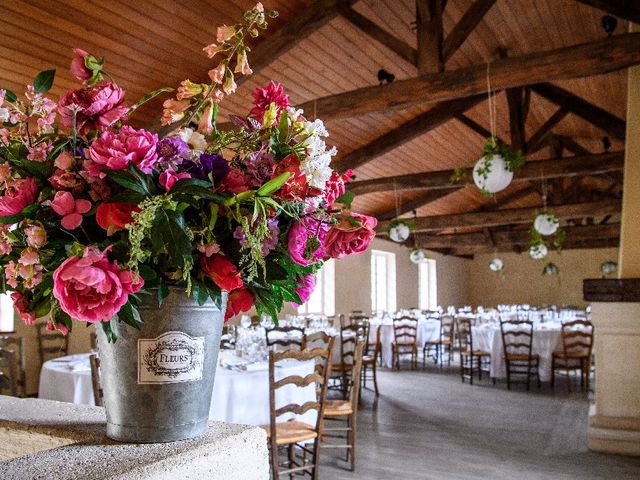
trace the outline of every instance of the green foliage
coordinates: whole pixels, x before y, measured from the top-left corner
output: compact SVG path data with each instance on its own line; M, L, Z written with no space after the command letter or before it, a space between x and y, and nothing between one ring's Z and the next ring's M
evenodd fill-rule
M56 70L52 69L41 72L35 77L33 84L34 89L36 93L40 93L42 94L48 92L51 88L53 84L55 76Z
M481 152L481 157L485 157L488 161L495 155L500 155L505 160L507 171L514 172L520 169L526 162L525 158L520 150L514 150L512 146L506 144L494 137L490 137L485 143ZM490 165L490 161L486 163Z
M6 89L4 89L5 91L5 100L10 103L14 103L17 101L17 97L15 93L10 90Z

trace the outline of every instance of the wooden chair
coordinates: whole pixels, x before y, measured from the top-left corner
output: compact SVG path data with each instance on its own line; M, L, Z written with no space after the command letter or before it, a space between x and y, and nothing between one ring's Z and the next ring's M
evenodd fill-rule
M361 340L357 343L355 350L355 362L353 366L353 373L348 388L348 400L327 400L325 404L324 420L325 420L322 437L323 448L346 448L346 461L350 463L351 472L355 470L356 439L357 423L357 415L360 391L360 384L359 380L361 371L365 342ZM347 442L343 445L330 443L324 443L327 438L343 439ZM328 422L344 422L346 426L334 427L327 427Z
M282 352L269 352L270 406L270 425L261 427L267 431L271 457L272 480L279 480L281 474L289 474L290 478L295 474L307 474L314 480L318 480L320 441L322 431L328 378L331 371L330 357L334 339L330 338L328 349L320 348L299 351L289 350ZM290 404L278 407L276 403L276 394L279 389L288 385L303 388L316 384L317 392L316 400L301 404ZM313 373L303 378L295 374L275 381L275 374L278 363L286 360L305 361L316 360L316 367ZM315 425L298 420L277 421L282 415L291 414L301 415L314 409L317 414ZM286 449L286 460L279 462L279 447Z
M553 388L555 384L555 370L560 369L565 371L567 375L567 388L570 393L571 391L570 370L580 370L580 381L581 389L584 388L586 381L586 391L589 391L590 385L590 376L593 341L594 326L589 320L575 320L563 324L561 332L562 346L562 350L553 352L552 357L552 366L551 387Z
M26 358L24 337L19 336L0 336L0 348L11 350L15 352L17 376L16 378L18 390L18 396L22 397L26 397Z
M444 354L447 353L448 364L450 367L451 362L454 333L454 316L446 315L440 319L441 324L439 337L435 340L426 341L423 346L423 368L426 364L426 359L430 352L433 350L432 354L435 362L442 368L444 363Z
M15 351L10 349L0 348L0 394L5 390L8 390L11 396L18 396L18 378L17 355Z
M407 316L403 316L393 320L394 340L392 344L392 363L398 371L400 368L400 356L406 354L411 354L411 369L417 368L417 358L418 354L417 343L417 330L418 320L413 317Z
M355 348L358 340L365 340L368 333L368 324L361 324L353 323L340 329L340 362L332 364L332 384L330 388L333 390L340 390L344 399L346 399L348 390L349 380L351 376L354 363Z
M460 318L456 320L457 325L456 330L457 332L458 346L460 353L460 371L463 384L468 377L470 384L473 384L474 371L478 371L478 379L481 380L482 376L483 361L490 360L490 352L474 349L472 333L472 321L468 318Z
M67 355L68 353L68 337L57 331L48 331L46 321L37 323L38 348L41 364L50 359Z
M362 388L367 388L367 380L373 380L375 395L379 397L379 391L377 381L377 365L378 359L381 353L381 343L380 339L381 325L377 325L375 332L375 342L370 342L370 336L367 336L365 347L365 349L362 360L362 371L361 378Z
M331 341L334 338L323 331L319 331L309 335L305 334L304 339L304 345L305 349L322 348L328 348Z
M100 362L99 358L97 354L94 353L89 356L91 370L92 384L94 399L96 406L104 406L103 399L103 390L101 385L100 366Z
M90 347L92 351L97 351L98 349L97 336L96 332L91 332L90 335Z
M275 326L270 328L265 328L266 342L267 349L273 347L279 350L289 350L296 346L298 350L304 350L304 329L299 327L289 326Z
M503 354L506 365L508 390L512 383L525 383L527 391L530 389L530 380L532 376L537 376L538 388L540 388L540 380L538 372L539 362L539 356L532 353L533 331L533 322L528 320L501 320L500 325L503 344ZM514 381L513 376L525 377L525 380Z

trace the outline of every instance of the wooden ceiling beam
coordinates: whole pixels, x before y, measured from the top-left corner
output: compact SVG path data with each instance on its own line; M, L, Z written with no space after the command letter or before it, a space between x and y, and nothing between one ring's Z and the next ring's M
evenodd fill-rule
M444 71L443 42L443 27L442 16L444 8L441 0L416 0L416 23L417 49L417 65L419 74L435 73Z
M511 252L519 254L523 253L527 251L527 243L521 244L498 244L494 246L488 244L482 245L442 249L447 251L449 255L453 255L464 258L479 254L486 254L507 252ZM563 243L562 250L591 249L608 248L617 247L619 242L619 235L610 238L589 240L581 240L575 241L568 239ZM540 266L542 270L542 263Z
M474 227L480 228L523 223L530 223L540 207L509 209L491 211L420 217L413 219L415 232ZM560 219L575 218L582 217L586 215L595 216L603 216L608 214L619 213L621 209L621 200L607 200L599 202L560 205L553 207L554 214ZM388 220L379 223L376 229L377 233L386 233L389 224Z
M394 129L386 133L364 146L334 161L332 166L334 170L343 171L349 168L355 169L396 148L401 145L414 139L436 128L449 120L456 114L466 111L485 99L485 95L478 95L473 97L457 99L443 102Z
M509 113L509 122L510 128L511 146L516 150L524 151L525 143L525 125L526 121L524 95L524 87L516 87L506 91Z
M380 220L390 220L397 217L422 207L454 192L462 188L461 186L453 186L449 189L430 190L414 199L400 204L399 208L393 208L385 211L375 216Z
M602 74L640 64L640 33L629 33L578 45L497 60L491 64L491 81L493 88L497 90L535 84L543 82ZM454 70L428 74L379 86L371 86L316 99L300 105L305 111L314 111L318 117L328 120L351 117L424 103L436 102L486 93L486 64L481 64Z
M565 106L561 106L529 139L526 143L524 150L525 153L532 153L537 151L543 147L548 136L556 125L565 118L569 111Z
M626 128L626 121L568 91L560 87L547 83L531 85L531 88L535 93L576 115L604 131L612 137L624 141Z
M444 41L443 51L445 64L460 47L494 4L496 0L475 0L473 4L466 11L458 22L453 28Z
M610 14L635 23L640 23L640 4L635 0L578 0L579 2L599 9Z
M436 235L419 234L415 235L416 244L424 248L451 248L488 246L499 247L518 245L527 246L530 236L529 230L490 229L486 228L482 232L458 234ZM614 224L579 226L564 228L567 240L572 242L618 238L620 233L620 223Z
M340 14L353 25L359 29L364 33L388 48L402 58L413 65L417 65L418 54L417 50L398 38L363 15L348 6L341 4L338 10Z
M594 175L614 171L622 170L624 161L624 152L609 152L600 154L592 154L573 157L555 158L528 162L514 174L514 182L538 180L543 177L548 178L558 178L582 175ZM451 178L454 174L455 170L442 170L365 180L350 182L348 189L358 195L383 191L421 189L452 189L458 186L464 186L464 180L457 184L451 182ZM472 173L470 168L467 173Z
M558 139L561 144L562 148L565 149L578 156L589 155L592 153L583 147L572 138L568 136L558 136Z

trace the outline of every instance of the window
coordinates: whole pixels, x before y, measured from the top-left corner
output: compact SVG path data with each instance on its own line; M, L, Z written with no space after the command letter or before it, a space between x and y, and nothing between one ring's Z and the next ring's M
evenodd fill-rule
M13 302L9 294L0 294L0 332L10 332L14 331L14 311Z
M419 308L425 310L433 310L437 308L437 286L436 265L436 261L432 259L426 259L418 264L419 272Z
M298 308L298 313L302 315L311 314L323 314L329 316L335 315L335 261L332 259L326 261L320 270L316 274L316 285L314 290L308 301Z
M382 311L392 312L396 310L396 279L395 254L388 252L376 250L372 250L371 257L371 307L373 312Z

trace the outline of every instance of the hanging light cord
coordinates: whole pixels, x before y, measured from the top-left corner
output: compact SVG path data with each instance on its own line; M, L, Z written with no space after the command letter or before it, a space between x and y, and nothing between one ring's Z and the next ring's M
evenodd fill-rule
M490 60L487 64L487 70L486 75L489 112L490 125L491 141L495 147L496 131L496 114L495 95L496 94L492 93L490 79Z

